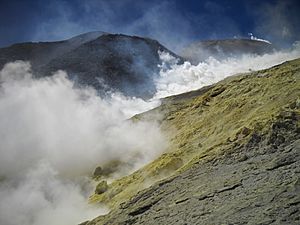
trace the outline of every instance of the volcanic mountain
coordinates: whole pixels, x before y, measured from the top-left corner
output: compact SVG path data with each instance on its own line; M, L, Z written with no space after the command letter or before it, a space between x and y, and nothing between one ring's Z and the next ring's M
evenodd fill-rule
M180 58L157 41L147 38L117 34L110 34L102 32L92 32L80 35L64 41L51 42L25 43L15 44L11 46L0 49L0 67L2 68L5 63L18 60L31 61L32 69L36 77L50 76L54 72L58 70L65 70L71 79L75 80L78 85L88 85L92 86L103 95L110 90L118 91L128 96L133 96L145 98L150 98L155 91L155 87L153 81L159 70L158 66L161 62L159 55L159 51L167 52L176 57Z
M37 77L51 76L55 71L60 70L66 71L71 79L78 85L87 85L92 86L102 95L114 91L120 92L127 96L141 97L146 99L151 98L156 91L154 81L157 77L159 73L159 66L162 62L158 53L163 51L168 53L178 59L178 63L182 63L186 59L195 65L211 56L217 59L221 59L232 56L238 56L244 54L262 54L272 52L275 48L272 44L263 41L247 39L212 40L196 42L185 48L179 56L172 52L155 40L148 38L118 34L113 34L97 31L79 35L67 40L52 42L32 42L15 44L4 48L0 48L0 69L6 63L18 60L30 61L33 72Z
M266 53L270 53L275 50L275 46L269 42L261 40L245 39L227 39L223 40L209 40L196 42L191 44L182 50L181 55L185 58L190 61L195 65L211 56L217 59L223 59L229 57L236 57L240 56L244 54L254 54L261 55Z

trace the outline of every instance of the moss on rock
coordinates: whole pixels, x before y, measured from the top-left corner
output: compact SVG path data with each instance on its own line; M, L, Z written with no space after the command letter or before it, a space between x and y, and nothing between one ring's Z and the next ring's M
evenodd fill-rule
M103 181L105 180L101 181L97 184L95 191L95 194L102 194L106 192L108 190L108 186L107 181Z

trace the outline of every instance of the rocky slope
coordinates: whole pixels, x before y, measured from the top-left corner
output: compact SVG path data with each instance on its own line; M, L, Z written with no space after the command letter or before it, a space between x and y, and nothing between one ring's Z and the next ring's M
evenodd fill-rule
M193 64L197 64L202 61L207 59L208 57L212 56L217 59L223 59L229 57L236 57L240 56L244 54L257 54L259 55L272 52L276 47L270 43L262 41L249 39L226 39L224 40L211 40L195 42L183 49L181 55L185 58L192 62Z
M169 149L163 155L151 163L130 175L119 179L108 185L102 193L91 196L91 202L105 203L113 209L108 215L102 216L84 224L92 225L109 224L300 224L300 197L300 91L300 58L266 70L239 75L228 78L214 85L196 91L165 99L161 106L151 111L135 117L136 120L159 120L163 130L170 141Z
M64 41L50 42L34 42L22 43L14 44L8 47L0 48L0 67L2 68L5 63L18 60L30 61L34 69L39 66L49 63L53 59L75 49L83 44L96 39L106 33L102 32L91 32L79 35L72 38Z
M119 91L126 95L147 98L151 97L155 90L155 86L153 81L159 70L158 66L161 62L158 52L161 51L169 52L173 56L180 58L153 39L117 34L110 34L102 32L92 32L77 36L68 40L56 42L25 43L17 44L4 48L0 48L0 69L5 63L17 60L31 61L33 71L37 77L44 76L49 76L54 72L58 70L63 70L67 71L70 77L80 85L91 85L102 94L104 94L111 89Z

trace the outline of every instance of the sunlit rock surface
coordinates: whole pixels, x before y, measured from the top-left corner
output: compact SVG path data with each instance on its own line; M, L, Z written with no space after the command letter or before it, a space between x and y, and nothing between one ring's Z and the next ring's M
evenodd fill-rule
M180 95L167 98L161 106L149 112L136 116L134 120L153 120L160 113L161 128L169 138L170 144L168 151L156 160L130 175L112 182L105 193L91 196L91 202L100 202L108 204L111 208L111 212L107 215L99 217L87 223L88 225L113 224L299 224L300 180L300 59L298 59L264 70L231 77L211 86L195 91Z

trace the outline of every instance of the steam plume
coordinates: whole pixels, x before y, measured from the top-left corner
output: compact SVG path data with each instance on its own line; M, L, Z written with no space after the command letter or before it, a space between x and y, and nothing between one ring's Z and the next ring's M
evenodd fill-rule
M86 198L94 188L87 184L85 176L89 175L97 166L112 160L119 160L132 165L132 169L139 167L155 157L164 149L165 141L159 130L158 126L154 123L139 122L133 123L127 119L135 113L147 110L157 103L147 103L140 99L135 98L129 99L116 92L109 100L103 99L96 95L96 91L90 88L76 89L64 71L59 71L51 77L39 79L33 79L30 69L30 63L20 61L5 65L0 74L1 87L0 92L0 139L1 143L0 154L0 175L3 180L0 184L0 224L74 224L105 212L104 209L95 209L87 206Z

